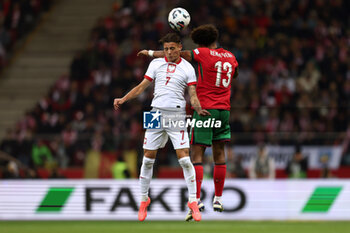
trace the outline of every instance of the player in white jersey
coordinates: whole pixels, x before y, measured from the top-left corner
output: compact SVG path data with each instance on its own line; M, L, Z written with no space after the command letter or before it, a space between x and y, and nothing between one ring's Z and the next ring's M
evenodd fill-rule
M153 81L155 82L154 95L151 106L153 107L152 112L156 112L151 121L159 117L160 113L165 120L164 122L175 123L173 122L185 121L185 108L186 102L184 96L184 92L187 86L190 97L191 104L195 111L200 115L211 115L208 111L202 109L196 93L196 87L195 89L196 79L195 72L190 63L180 57L180 52L182 48L180 37L175 33L169 33L160 40L163 45L163 49L165 53L165 58L154 59L150 64L142 82L123 97L114 99L114 109L119 109L120 105L127 101L140 95ZM150 199L148 195L149 187L153 172L153 167L158 149L164 147L169 136L172 142L182 169L188 190L189 196L188 206L192 211L193 218L197 221L201 221L201 215L198 209L196 195L195 171L189 156L189 140L187 130L185 126L179 127L173 127L169 126L158 129L147 129L145 133L144 144L144 155L140 173L141 197L141 202L138 215L139 220L142 221L147 217L147 208L150 203Z

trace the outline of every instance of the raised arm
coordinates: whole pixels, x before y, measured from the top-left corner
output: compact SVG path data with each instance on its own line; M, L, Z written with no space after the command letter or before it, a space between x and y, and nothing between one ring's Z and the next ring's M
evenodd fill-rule
M145 79L135 87L124 96L125 97L119 98L115 98L114 101L114 108L115 110L119 109L120 105L129 100L135 98L141 94L151 83L149 80Z
M163 50L159 50L155 51L151 50L142 50L138 52L137 56L146 56L150 57L159 58L165 57L165 54Z
M207 116L212 115L206 110L201 108L200 102L198 98L196 93L196 89L195 85L191 85L188 87L188 91L190 96L190 100L191 104L194 109L198 114L198 115L203 116Z
M151 50L140 50L142 51L138 52L137 56L146 56L150 57L159 58L165 57L165 54L163 50L159 50L155 51ZM191 51L189 50L183 50L185 51L181 51L181 57L190 62L192 61Z
M192 57L191 52L190 50L183 50L182 52L181 50L180 56L186 60L190 62L192 61Z

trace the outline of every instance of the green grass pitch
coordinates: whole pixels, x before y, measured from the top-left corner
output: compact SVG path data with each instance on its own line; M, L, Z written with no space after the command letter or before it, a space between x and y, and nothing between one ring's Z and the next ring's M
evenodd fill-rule
M3 233L88 233L164 233L251 233L342 233L349 232L350 226L350 222L333 222L313 221L309 222L303 221L253 221L213 221L191 222L167 221L146 221L145 222L123 221L35 221L0 221L0 232Z

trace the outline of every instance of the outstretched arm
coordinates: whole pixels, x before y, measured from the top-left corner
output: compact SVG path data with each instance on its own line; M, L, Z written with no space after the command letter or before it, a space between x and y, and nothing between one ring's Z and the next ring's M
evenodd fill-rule
M164 51L160 50L155 51L151 50L140 50L142 51L138 52L137 56L147 56L156 58L160 58L165 57L165 55ZM181 57L182 57L188 61L192 61L191 51L189 50L183 50L185 51L181 51Z
M151 50L142 50L138 52L137 56L146 56L150 57L159 58L165 57L165 55L164 51L160 50L155 51Z
M194 109L198 114L198 115L203 116L210 116L211 114L206 110L201 108L200 102L198 98L196 93L196 89L195 85L190 85L188 89L189 94L190 96L190 100L191 104Z
M116 110L120 108L120 104L121 105L125 102L131 99L135 98L141 94L150 84L151 83L149 80L145 79L143 81L126 94L124 97L120 98L115 98L114 101L114 109Z
M181 57L190 62L192 61L192 57L191 52L190 50L183 50L185 51L181 51L180 54Z
M150 57L159 58L165 57L165 54L163 50L159 50L155 51L151 50L142 50L138 52L137 56L146 56Z

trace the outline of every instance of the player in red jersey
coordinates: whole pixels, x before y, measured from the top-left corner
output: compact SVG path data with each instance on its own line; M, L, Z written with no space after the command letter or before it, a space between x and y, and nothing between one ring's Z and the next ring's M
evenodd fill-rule
M205 149L212 145L214 162L215 163L213 176L215 188L215 196L213 202L213 207L215 211L223 212L223 207L221 198L223 190L226 173L226 164L224 147L225 141L229 141L231 137L229 122L230 114L230 106L231 86L232 80L238 76L238 63L234 55L230 52L222 48L217 48L218 31L214 25L208 24L195 28L191 33L191 38L199 47L191 51L182 51L181 56L189 61L194 61L198 62L198 67L197 94L203 109L207 109L211 114L211 116L200 116L194 112L193 118L197 120L205 120L209 118L221 121L221 126L218 128L200 128L194 127L191 129L192 161L196 171L197 195L199 209L204 211L204 206L200 199L201 189L201 185L203 178L203 167L202 165ZM157 57L164 57L163 51L152 51L142 50L139 54ZM187 221L192 219L192 214L190 211L186 217Z

